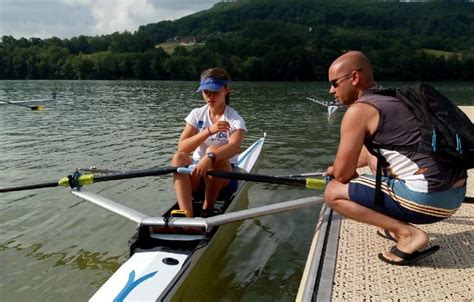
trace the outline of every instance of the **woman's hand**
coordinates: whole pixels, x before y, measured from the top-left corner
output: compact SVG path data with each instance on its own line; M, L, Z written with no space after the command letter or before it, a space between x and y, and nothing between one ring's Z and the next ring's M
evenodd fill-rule
M212 160L206 155L204 156L203 156L193 170L192 175L195 176L201 177L205 176L207 171L212 167Z
M218 121L218 122L214 124L208 128L211 134L213 135L219 132L227 132L230 130L230 126L229 122L225 121Z

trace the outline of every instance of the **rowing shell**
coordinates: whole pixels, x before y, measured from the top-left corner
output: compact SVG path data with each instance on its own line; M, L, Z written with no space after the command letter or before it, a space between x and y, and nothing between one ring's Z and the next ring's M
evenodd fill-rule
M314 102L324 106L327 107L328 115L328 119L330 119L333 114L342 106L334 102L329 102L319 98L315 97L307 97L307 99Z
M0 105L17 104L29 103L44 102L52 101L56 99L56 93L53 93L51 98L41 99L36 99L17 101L6 101L0 100Z
M170 300L183 282L202 257L205 251L219 232L219 226L213 226L206 228L205 232L197 232L188 226L199 226L198 222L194 224L192 219L181 218L180 221L185 221L180 225L173 224L168 218L172 209L178 208L177 203L161 217L149 217L141 213L115 203L92 193L72 192L78 196L88 200L139 223L137 234L131 239L130 252L131 256L110 278L95 294L89 301L95 302L102 301L159 301ZM265 138L263 136L238 156L236 167L249 173L253 170L261 153ZM215 206L215 214L231 213L235 208L244 192L245 181L240 181L237 190L229 200L217 200ZM198 210L202 205L202 201L192 201ZM161 227L159 232L153 232L157 225ZM200 217L194 220L199 221Z

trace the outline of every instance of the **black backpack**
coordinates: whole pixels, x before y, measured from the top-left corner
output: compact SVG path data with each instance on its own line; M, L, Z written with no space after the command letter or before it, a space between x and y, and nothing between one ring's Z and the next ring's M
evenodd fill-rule
M415 115L420 131L421 138L419 143L414 145L372 145L372 147L401 151L412 151L431 156L437 161L442 162L468 170L474 167L474 125L470 120L453 102L430 85L425 83L419 83L414 85L405 87L400 89L384 89L373 92L382 95L395 97L408 107L409 110ZM378 155L378 161L376 177L376 202L381 202L381 163L384 158Z

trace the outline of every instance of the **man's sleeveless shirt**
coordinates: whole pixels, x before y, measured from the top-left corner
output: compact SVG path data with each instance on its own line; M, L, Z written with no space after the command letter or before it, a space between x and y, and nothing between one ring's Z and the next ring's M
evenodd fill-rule
M386 162L383 169L386 175L399 179L404 180L409 189L419 192L434 192L441 191L451 188L454 182L464 177L466 171L460 171L449 166L443 166L432 158L430 156L414 152L387 150L382 148L378 151L385 158ZM420 138L420 134L417 121L414 116L405 105L395 98L387 96L383 96L372 93L366 93L359 98L355 103L366 103L376 108L379 112L379 123L376 132L370 137L366 138L365 145L373 155L375 150L370 149L370 141L376 144L385 145L409 145L417 143Z

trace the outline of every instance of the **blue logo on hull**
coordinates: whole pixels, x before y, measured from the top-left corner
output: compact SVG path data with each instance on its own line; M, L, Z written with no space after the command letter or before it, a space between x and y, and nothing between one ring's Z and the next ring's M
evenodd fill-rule
M130 292L141 283L146 280L153 277L157 272L158 271L152 272L134 281L135 277L135 272L131 271L127 282L124 287L120 292L114 299L113 301L116 302L123 302Z

